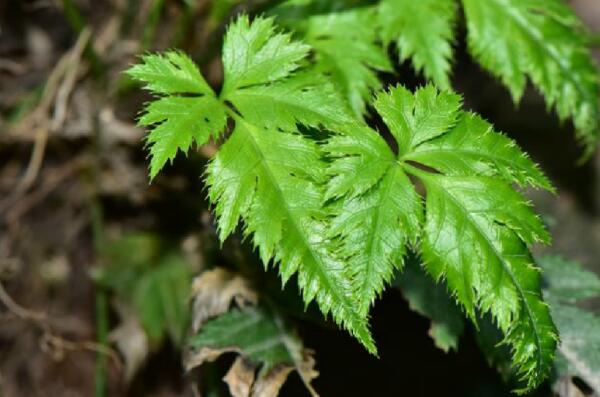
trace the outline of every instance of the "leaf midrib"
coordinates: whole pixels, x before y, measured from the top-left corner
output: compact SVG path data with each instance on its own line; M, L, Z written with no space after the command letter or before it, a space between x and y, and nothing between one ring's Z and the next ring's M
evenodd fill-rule
M289 221L295 230L296 234L300 237L305 249L309 254L316 268L319 275L319 279L327 285L328 293L334 295L337 301L341 303L345 314L349 314L353 318L348 322L353 324L357 321L360 321L360 317L353 309L352 303L342 294L340 294L323 271L325 265L320 259L318 254L316 253L299 226L297 221L288 205L284 195L276 179L271 170L268 166L268 162L256 140L254 135L257 131L254 125L242 119L235 114L230 112L236 121L236 123L241 123L248 128L240 130L247 131L247 135L255 151L261 159L261 165L281 200L288 216ZM342 318L344 323L346 319Z
M366 249L367 252L369 252L367 264L363 270L364 272L362 279L363 281L359 288L361 295L368 295L369 300L366 304L365 308L361 308L361 311L368 311L373 297L377 291L369 288L369 284L373 282L373 278L369 275L375 275L374 268L375 268L374 263L373 247L375 240L379 235L381 216L382 203L386 201L397 171L398 165L394 163L388 169L382 179L385 183L385 188L380 196L376 207L374 225L371 229L370 237Z
M424 182L431 181L439 186L441 192L442 190L460 210L471 223L477 231L491 248L493 252L501 264L504 270L509 276L521 299L527 314L527 316L532 327L535 338L537 349L536 359L537 359L538 368L542 368L543 366L541 338L531 309L529 306L525 292L510 269L506 264L501 254L499 253L494 245L482 230L477 222L473 219L471 215L451 193L434 180L437 178L432 174L427 173L416 168L406 163L405 169L410 173L424 180Z
M276 95L267 92L253 92L249 91L254 87L247 87L249 88L240 89L232 93L227 99L235 102L235 99L240 97L259 98L268 99L274 102L282 103L291 108L300 110L302 112L308 113L319 119L319 122L327 121L329 123L340 123L341 121L331 119L329 116L321 112L317 112L311 108L305 107L294 102L286 100L288 96ZM262 85L256 86L261 87Z
M536 359L537 357L538 368L542 368L543 364L542 359L542 346L538 328L534 319L533 313L528 303L526 294L519 282L517 282L516 277L510 269L501 255L485 233L483 232L478 223L474 220L469 212L465 208L461 206L459 201L449 192L444 189L440 189L445 192L472 223L479 234L483 237L494 253L502 265L505 271L509 276L513 284L516 288L522 300L522 304L525 309L534 333L537 349Z

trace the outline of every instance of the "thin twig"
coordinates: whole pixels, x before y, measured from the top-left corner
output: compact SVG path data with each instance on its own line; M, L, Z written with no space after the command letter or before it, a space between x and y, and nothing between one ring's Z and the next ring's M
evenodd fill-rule
M36 190L15 202L12 201L0 203L0 214L4 213L6 216L7 223L14 225L26 213L45 198L63 181L85 166L89 163L87 156L81 154L81 156L57 168L52 172L48 172L49 176L44 181L38 190Z
M46 313L33 311L22 306L15 302L13 298L9 295L0 280L0 300L6 307L10 313L25 322L32 324L42 332L42 336L40 339L40 347L42 351L51 355L54 359L59 360L63 358L66 351L76 351L85 350L104 355L111 358L118 369L122 368L122 363L120 358L114 350L107 346L90 341L71 341L54 334Z
M35 131L35 138L31 156L24 174L9 197L0 204L0 212L4 212L8 208L19 202L22 195L30 189L37 179L40 170L42 166L49 133L47 126L51 124L50 131L55 131L62 127L65 119L68 99L73 89L79 73L81 57L91 35L91 31L87 28L83 30L73 48L64 55L50 75L40 102L32 114L15 128L17 134L25 130ZM54 100L54 117L50 123L48 114Z
M76 83L80 66L81 56L89 41L91 34L90 28L85 28L80 34L76 43L72 50L69 53L69 60L67 69L62 83L58 89L56 97L53 117L50 129L53 132L58 130L63 126L66 114L68 100Z
M14 201L31 187L37 178L42 165L48 137L48 133L46 129L37 129L35 136L35 139L31 156L28 165L24 174L18 183L13 192L15 196L12 200Z
M47 321L47 317L45 313L32 311L21 306L13 300L11 296L7 292L4 287L0 280L0 300L7 308L10 312L25 321L42 322Z

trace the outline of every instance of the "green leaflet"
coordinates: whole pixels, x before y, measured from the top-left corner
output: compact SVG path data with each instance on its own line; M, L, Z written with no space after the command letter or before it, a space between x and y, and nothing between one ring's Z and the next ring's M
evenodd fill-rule
M530 160L511 139L501 134L495 133L491 125L476 114L464 112L453 128L457 132L447 134L431 142L425 142L410 153L406 155L406 159L421 163L426 163L430 166L444 173L467 176L474 175L498 176L509 182L514 182L523 187L529 185L553 191L551 184L535 163Z
M225 35L223 50L224 84L221 95L223 97L239 88L272 82L286 77L300 66L300 62L306 57L310 48L306 45L292 40L290 34L277 33L272 20L258 19L251 23L247 16L241 15L234 23L229 26Z
M400 86L376 98L375 107L381 115L398 145L398 156L393 153L381 136L365 127L330 139L325 147L333 161L329 170L328 198L335 199L331 210L336 214L332 229L340 255L347 260L354 271L354 288L361 310L366 311L396 268L401 268L407 244L411 243L421 253L427 272L437 280L444 278L450 291L471 318L475 319L476 310L490 313L505 335L505 341L512 346L513 361L530 389L536 386L547 374L552 362L557 336L548 310L541 297L539 276L527 247L535 242L548 242L549 237L541 222L521 195L510 186L511 182L549 187L548 181L528 158L508 139L493 131L481 120L460 110L460 98L453 94L438 92L431 86L418 90L414 95ZM473 153L457 162L442 158L439 153L448 146L468 147ZM426 192L425 209L407 174L419 180ZM484 144L464 143L462 139L479 138L483 135Z
M587 382L596 392L600 392L600 334L598 330L600 326L600 316L576 306L578 302L587 299L600 297L600 279L596 274L583 270L579 264L559 257L551 256L539 257L540 264L544 271L544 280L546 281L544 289L544 296L549 301L554 319L560 332L561 338L556 365L558 376L568 376L577 375Z
M253 240L266 264L272 257L280 263L279 268L284 282L297 272L304 299L307 303L315 299L324 313L331 312L335 320L343 324L371 349L373 349L365 318L356 309L345 265L334 258L325 248L321 190L314 182L321 168L315 144L297 135L262 129L238 119L235 131L209 165L207 182L210 187L211 201L217 203L216 211L220 218L221 235L225 236L229 230L222 229L222 225L233 225L232 220L242 216L246 221L246 233L253 233ZM235 202L241 199L246 203Z
M579 138L592 150L600 135L598 123L600 105L599 100L598 73L585 40L585 28L569 7L560 0L462 0L467 20L469 48L474 57L487 69L502 80L510 90L516 102L522 97L528 76L544 95L549 106L555 107L561 119L572 117L579 134Z
M398 150L401 156L411 151L417 146L448 131L456 122L461 106L461 99L458 95L444 92L440 93L430 85L418 90L414 95L403 87L398 87L390 91L389 95L380 95L376 98L375 105L398 144Z
M385 283L390 281L395 268L401 266L407 243L416 241L422 219L422 210L419 197L405 172L395 162L394 155L383 139L368 128L362 128L334 137L327 142L326 149L335 160L330 167L329 172L331 177L328 188L328 198L341 197L332 206L331 210L335 215L330 232L336 244L337 253L348 262L353 274L355 292L358 298L357 304L361 311L366 314L375 298L383 289Z
M132 67L126 72L133 78L146 84L145 88L162 97L147 106L138 123L143 126L153 126L147 140L151 155L150 168L150 178L153 179L167 162L173 160L179 150L186 154L193 144L203 145L212 137L216 138L226 125L225 108L215 98L213 92L204 79L195 64L184 54L177 52L169 52L163 55L146 55L142 57L142 63Z
M481 177L455 177L431 175L424 175L419 172L427 191L426 222L421 250L427 270L436 278L444 277L449 287L471 318L475 320L475 308L491 313L500 328L505 334L505 341L512 346L514 364L518 366L520 375L527 380L527 390L535 387L547 374L551 366L557 337L548 309L541 299L539 273L533 266L533 261L524 243L543 239L543 228L540 222L508 185Z
M360 8L347 11L314 16L308 19L305 36L307 41L314 49L316 56L316 69L330 75L330 79L344 95L356 115L360 116L366 112L366 101L370 99L371 93L381 87L381 83L376 75L376 71L391 71L391 66L386 53L381 46L376 43L377 36L375 31L370 25L375 17L375 11L371 8Z
M426 77L434 82L441 88L446 89L450 88L449 73L451 66L453 31L457 15L457 6L454 0L382 0L377 7L378 17L382 37L385 42L396 41L401 62L411 58L416 71L422 71Z
M543 294L545 299L549 304L553 318L559 331L561 338L554 364L553 382L563 377L570 376L579 376L590 386L596 390L600 391L600 341L597 330L600 325L600 316L577 306L581 301L600 296L600 280L597 275L583 270L579 264L556 256L541 256L536 259L543 271ZM480 320L476 335L481 349L491 363L495 365L506 380L510 380L513 374L510 367L510 352L507 345L498 345L502 340L500 332L487 315Z
M276 32L272 19L257 18L251 23L247 16L240 16L227 30L223 51L225 79L219 98L205 90L192 92L203 96L166 96L149 105L140 122L155 128L150 132L152 176L180 149L186 151L192 143L186 136L217 137L223 132L228 117L236 124L232 133L209 164L206 175L210 201L215 205L220 237L223 241L236 227L240 220L244 219L246 234L251 236L266 266L271 261L280 264L280 272L285 283L296 272L306 305L315 299L324 314L331 313L334 320L349 330L373 353L375 348L368 329L366 316L357 310L352 293L350 275L345 266L326 249L322 183L327 173L320 150L313 141L300 134L297 123L316 128L323 126L331 128L350 122L353 118L343 101L330 84L314 72L310 73L301 67L310 47L292 40L289 35ZM189 60L173 62L169 53L165 56L147 55L142 65L135 66L134 70L145 70L156 64L153 69L172 70L171 75L177 77L184 68L189 69ZM184 106L162 105L166 98L170 101L194 100L194 108L189 102ZM129 72L143 82L150 78L145 74ZM208 124L216 117L219 121L219 128L209 128ZM162 85L170 84L167 77ZM197 144L205 143L200 139L196 139ZM162 90L156 93L174 92Z
M292 78L280 81L275 84L253 86L233 92L226 98L232 102L245 119L250 120L259 126L267 128L281 128L295 131L297 123L315 127L322 126L333 128L338 125L349 122L352 118L339 96L324 77L318 74L307 72L298 72Z
M147 55L142 57L142 63L131 67L127 72L132 78L145 83L145 88L157 94L198 94L211 95L213 91L204 79L197 67L185 54L175 51L160 55Z

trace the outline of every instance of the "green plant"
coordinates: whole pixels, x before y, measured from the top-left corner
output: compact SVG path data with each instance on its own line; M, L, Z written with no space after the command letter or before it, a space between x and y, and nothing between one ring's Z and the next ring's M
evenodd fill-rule
M487 315L502 332L524 392L539 386L552 368L558 335L542 295L539 272L528 247L551 240L538 216L515 186L554 190L548 179L517 145L476 114L463 110L460 96L449 91L453 33L459 7L453 0L423 1L383 0L372 5L297 1L286 1L270 10L276 18L239 16L226 29L222 55L225 81L217 94L208 84L195 64L180 51L145 56L127 72L158 97L146 107L138 122L149 128L150 176L152 180L168 161L212 140L222 143L206 169L205 182L216 214L220 240L225 241L242 221L244 236L250 237L265 266L276 263L284 285L295 274L305 305L315 300L322 312L355 336L371 353L377 352L368 324L368 312L377 296L402 268L409 251L420 257L427 275L443 285L468 317L476 324ZM585 44L583 26L561 1L517 0L463 1L470 52L486 68L501 79L518 102L528 76L563 119L570 115L589 151L598 138L598 75ZM385 45L395 41L401 60L408 59L434 83L411 92L399 84L370 96L381 87L376 71L392 71ZM191 340L198 348L227 322L267 316L267 312L252 310L229 313ZM363 119L365 113L382 117L389 140ZM452 336L445 335L442 346L455 346ZM434 316L423 304L418 311ZM276 22L292 30L283 32ZM420 299L414 291L407 298Z

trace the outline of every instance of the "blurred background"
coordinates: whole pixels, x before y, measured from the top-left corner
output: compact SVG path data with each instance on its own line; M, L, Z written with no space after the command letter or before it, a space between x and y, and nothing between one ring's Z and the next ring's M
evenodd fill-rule
M174 261L185 270L172 276L186 285L192 275L211 265L245 262L262 269L247 243L233 237L221 251L200 178L203 167L216 148L208 146L186 158L181 156L149 186L142 130L135 126L136 116L149 97L121 72L147 51L181 48L198 62L211 86L221 85L220 47L224 29L231 16L243 10L260 11L267 1L203 0L0 0L0 396L194 396L193 379L184 375L176 338L169 338L170 326L179 322L167 305L162 314L171 324L158 329L154 338L141 335L140 327L127 323L129 306L121 302L131 279L155 277L144 268L148 262ZM479 351L470 332L463 334L458 352L437 350L427 335L429 322L410 310L398 291L388 290L372 312L373 330L382 356L379 360L370 356L344 333L306 321L299 328L306 346L316 351L317 368L321 374L314 386L324 396L506 396L509 390ZM536 160L558 188L557 196L533 191L527 193L549 225L555 242L543 251L563 255L600 274L600 155L583 164L577 163L583 152L575 140L571 125L548 113L542 98L530 88L518 108L512 103L508 91L471 61L464 48L464 28L461 24L453 77L454 87L465 96L466 106L480 113L513 138ZM570 2L591 30L600 31L600 0L576 0ZM407 64L395 64L396 74L382 79L414 86L424 83ZM307 395L295 374L281 392L283 396ZM133 264L130 272L106 271L122 263ZM574 388L569 396L583 396L587 389ZM548 384L537 395L551 396ZM215 385L216 395L223 392L223 385Z

